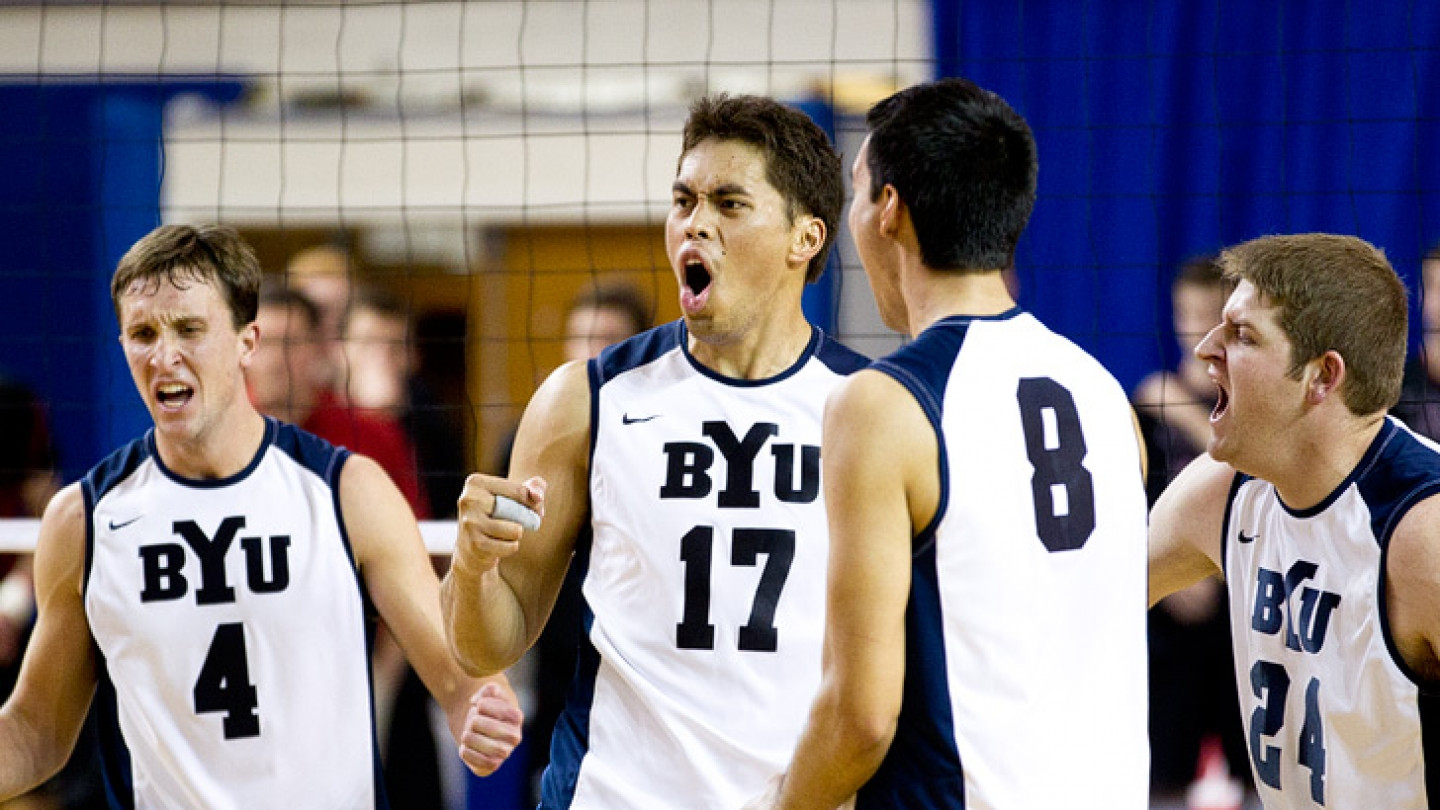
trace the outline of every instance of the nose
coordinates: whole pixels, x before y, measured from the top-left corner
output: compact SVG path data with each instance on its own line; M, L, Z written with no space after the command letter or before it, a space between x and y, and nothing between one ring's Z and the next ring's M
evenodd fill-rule
M1220 359L1219 340L1219 333L1224 324L1218 324L1205 334L1192 350L1195 357L1200 360L1208 363Z
M687 239L711 239L714 233L713 224L711 218L713 211L706 198L697 199L684 223L685 235Z
M156 341L150 359L152 365L161 368L178 365L181 353L178 341L162 334Z

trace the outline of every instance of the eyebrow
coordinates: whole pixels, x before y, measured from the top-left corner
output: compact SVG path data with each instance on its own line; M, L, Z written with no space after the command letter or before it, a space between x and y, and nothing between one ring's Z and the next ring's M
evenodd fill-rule
M747 196L751 193L741 184L727 183L716 187L708 196L715 197ZM686 194L692 196L700 196L683 181L676 180L672 185L672 192Z

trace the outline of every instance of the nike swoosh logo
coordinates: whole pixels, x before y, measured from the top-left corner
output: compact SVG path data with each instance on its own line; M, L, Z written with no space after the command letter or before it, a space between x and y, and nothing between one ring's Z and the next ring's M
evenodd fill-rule
M1241 544L1252 543L1257 539L1257 535L1255 534L1246 535L1243 531L1239 531L1237 539Z
M134 523L140 519L140 515L123 522L117 523L112 519L108 524L111 531L118 530Z
M622 422L624 425L628 425L650 421L659 418L660 414L653 415L645 417L631 417L627 414L622 414Z

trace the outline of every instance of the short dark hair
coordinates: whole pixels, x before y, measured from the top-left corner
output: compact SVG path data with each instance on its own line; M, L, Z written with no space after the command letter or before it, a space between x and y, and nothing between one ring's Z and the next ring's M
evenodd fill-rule
M318 307L309 296L297 289L287 286L282 282L266 279L262 284L259 295L258 306L263 307L271 306L299 312L307 328L313 331L319 329L321 317Z
M1305 364L1333 349L1344 358L1348 376L1341 393L1351 414L1361 416L1388 411L1400 397L1407 344L1408 310L1406 289L1382 251L1357 237L1314 233L1261 237L1223 251L1219 261L1227 279L1250 281L1268 304L1279 308L1279 324L1292 345L1289 375L1297 379Z
M950 78L906 88L875 104L867 115L869 134L867 163L873 200L887 184L894 187L910 213L925 266L937 270L991 270L1012 267L1017 244L1035 204L1038 164L1036 145L1028 124L1001 97L964 79Z
M817 280L824 270L829 253L839 230L839 220L844 204L844 181L840 158L823 129L804 113L763 96L717 93L701 97L692 103L684 129L680 163L696 145L708 138L740 141L758 148L766 157L766 179L786 200L788 217L793 221L801 212L814 216L824 223L826 230L825 241L810 262L806 276L807 283Z
M621 281L601 281L582 289L571 301L566 313L584 309L614 311L623 314L631 323L631 334L637 334L649 328L652 321L652 308L640 290L630 283Z
M137 282L156 290L163 280L183 289L190 282L213 283L222 294L230 310L233 325L237 330L255 320L262 277L260 264L253 250L234 229L221 225L164 225L153 230L134 244L121 258L111 281L112 302L118 319L120 315L120 300Z
M1218 254L1204 254L1192 257L1182 263L1174 279L1174 286L1185 285L1208 288L1220 288L1232 286L1225 277L1220 266Z
M373 313L383 318L405 321L408 327L411 313L405 302L400 296L385 288L367 285L363 285L356 288L341 318L340 331L342 335L347 331L351 320L356 313L363 311Z

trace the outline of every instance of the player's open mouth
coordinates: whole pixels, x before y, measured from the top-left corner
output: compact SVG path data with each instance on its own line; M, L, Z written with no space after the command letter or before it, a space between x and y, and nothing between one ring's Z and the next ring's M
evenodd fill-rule
M156 390L156 401L163 410L180 410L192 397L194 392L192 388L180 383L166 383L158 386Z
M711 275L702 262L696 260L686 261L684 268L685 272L685 286L697 295L701 294L709 285L711 281Z
M1209 418L1212 423L1222 418L1228 409L1229 397L1227 390L1222 386L1217 386L1217 392L1216 403Z
M698 259L687 259L683 263L684 281L681 290L681 306L686 314L695 314L702 310L707 302L712 280L712 276L704 262Z

